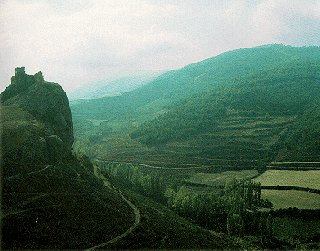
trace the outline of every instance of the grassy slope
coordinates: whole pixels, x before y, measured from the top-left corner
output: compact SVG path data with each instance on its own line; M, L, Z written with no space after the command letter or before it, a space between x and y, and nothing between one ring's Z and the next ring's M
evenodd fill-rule
M262 185L267 186L296 186L308 188L320 189L320 182L319 184L320 176L320 171L315 170L305 171L298 171L278 170L268 170L254 180L257 182L260 182Z
M1 147L5 148L7 154L12 154L17 147L28 146L28 159L22 159L18 156L11 162L1 163L2 184L1 197L1 223L2 237L1 248L6 249L80 249L89 247L109 239L123 232L131 225L133 220L132 210L121 199L118 194L105 190L101 183L93 176L92 164L84 158L69 157L61 163L53 165L47 165L47 160L37 144L37 138L44 135L45 125L23 109L15 106L2 106L0 107L1 123ZM1 156L1 160L6 156Z
M234 242L225 235L221 235L204 229L197 226L177 215L162 205L142 196L130 191L125 192L130 199L139 209L142 216L141 223L135 231L126 238L117 243L116 244L104 247L108 249L139 249L143 248L152 249L211 249L234 248Z
M9 179L4 178L2 194L2 248L7 249L17 248L30 249L80 249L89 247L122 233L129 227L133 220L130 208L121 200L119 196L111 191L106 191L102 184L96 180L90 170L90 164L74 159L70 159L63 164L52 166L42 172Z
M319 156L319 151L316 147L318 140L317 133L319 126L313 112L308 117L307 110L314 108L313 104L320 89L320 72L313 66L307 64L303 67L289 66L279 71L266 74L262 77L256 76L247 79L243 79L235 82L233 88L226 88L218 92L212 91L201 96L197 95L186 100L182 104L170 110L165 114L145 124L132 133L132 137L148 145L171 147L177 151L182 147L189 156L196 155L202 157L221 158L229 160L236 160L237 166L249 165L256 166L263 165L275 158L284 138L291 136L292 145L298 145L292 138L296 131L303 131L307 127L306 123L301 123L307 119L313 122L306 137L305 131L297 140L303 140L306 149L312 148L312 152L302 151L296 160L308 158L315 159ZM287 156L286 149L282 149L282 156Z
M296 186L301 187L318 189L320 188L319 183L320 170L299 171L287 170L268 170L253 180L259 182L265 186ZM272 202L275 209L294 207L302 209L320 209L320 195L301 191L287 190L289 191L271 190L263 190L262 193L263 198L267 198Z
M217 173L197 173L193 175L188 179L186 181L191 183L198 184L203 184L211 186L224 186L226 182L231 180L235 178L240 179L249 179L259 174L257 170L243 170L241 171L229 171Z
M81 249L88 248L109 240L125 232L132 224L134 220L132 209L120 198L119 194L105 188L93 175L93 168L88 160L71 157L62 163L54 165L41 166L37 163L34 167L22 166L23 170L15 170L16 164L12 163L5 166L7 170L3 178L1 224L2 230L2 239L1 248L6 249ZM220 248L226 245L232 245L227 241L222 241L220 237L215 236L208 232L189 223L163 207L136 194L133 201L143 209L143 221L139 229L132 234L129 239L123 240L126 244L120 243L118 247L125 245L127 249L137 246L141 248L158 246L163 248L200 247ZM6 120L5 129L14 128L21 124L20 131L30 129L32 125L41 129L44 126L28 113L17 107L1 107L2 117ZM18 144L19 138L11 138L10 144ZM154 242L154 233L158 242ZM31 136L36 135L30 131ZM17 135L13 131L12 136Z
M273 208L275 209L279 209L292 207L293 208L295 207L301 209L319 209L320 207L320 195L318 194L310 193L302 191L288 190L281 190L283 191L275 190L262 190L262 198L270 200L273 204Z

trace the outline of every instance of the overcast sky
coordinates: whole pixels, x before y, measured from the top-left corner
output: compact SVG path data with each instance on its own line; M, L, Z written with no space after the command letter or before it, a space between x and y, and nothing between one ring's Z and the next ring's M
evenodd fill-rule
M48 81L58 82L68 91L95 80L104 79L117 75L146 71L151 71L178 68L190 63L214 56L227 50L273 43L282 43L296 46L311 45L320 45L320 0L149 0L85 0L81 1L61 0L0 0L0 64L1 68L0 81L1 92L10 82L10 78L14 73L14 67L25 66L28 74L33 74L41 70Z

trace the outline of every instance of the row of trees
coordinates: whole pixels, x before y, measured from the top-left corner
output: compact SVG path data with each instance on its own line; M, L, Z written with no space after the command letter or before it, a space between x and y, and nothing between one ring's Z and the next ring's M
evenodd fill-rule
M270 227L271 221L266 222L265 217L256 217L258 207L265 206L273 206L270 202L261 199L261 185L248 180L242 180L236 179L230 180L222 187L203 189L196 189L190 186L186 186L173 175L156 173L159 171L148 171L137 165L127 164L105 164L102 168L107 175L117 181L127 186L135 191L152 198L165 204L180 215L206 228L215 230L225 232L232 236L242 236L246 233L251 232L255 235L258 229L264 236L266 232L271 233Z

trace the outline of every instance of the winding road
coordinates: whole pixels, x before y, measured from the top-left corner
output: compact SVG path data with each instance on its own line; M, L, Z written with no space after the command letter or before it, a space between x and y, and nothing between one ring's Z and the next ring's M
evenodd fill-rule
M30 172L25 174L21 174L23 175L19 174L15 175L4 178L5 180L9 180L19 178L26 176L27 176L43 172L44 171L51 167L54 167L51 165L46 165L43 169L35 171Z
M111 163L121 164L136 165L143 167L151 168L152 169L169 170L188 170L197 169L201 169L206 168L211 166L201 166L183 167L168 167L154 166L146 164L136 163L127 162L113 161L108 161L96 158L92 161L102 162Z
M121 239L129 235L140 223L141 217L139 209L129 200L122 194L121 190L119 190L115 187L111 185L111 184L103 174L102 174L100 169L96 166L94 166L94 173L96 177L103 181L104 186L108 187L108 188L113 190L121 196L122 200L124 200L134 212L135 218L135 220L132 226L123 233L108 241L95 246L87 249L88 250L93 250L98 248L102 248L106 245L115 243Z

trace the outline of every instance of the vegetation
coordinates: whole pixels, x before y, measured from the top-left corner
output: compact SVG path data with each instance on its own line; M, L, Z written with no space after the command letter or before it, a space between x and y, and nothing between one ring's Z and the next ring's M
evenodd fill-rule
M182 172L176 173L169 170L166 172L162 171L147 170L141 166L129 164L111 164L104 162L101 167L105 174L119 183L137 192L161 202L174 210L180 215L192 220L203 227L219 231L229 232L229 235L243 235L246 222L245 219L248 215L248 211L252 212L256 211L258 207L265 206L271 206L270 202L261 200L261 190L260 185L247 180L237 179L230 179L224 184L210 191L195 190L182 184L182 179L187 175Z
M10 86L1 96L5 133L1 135L5 142L6 160L4 167L3 188L2 249L57 249L88 248L118 237L131 228L138 210L141 220L126 237L103 247L110 249L146 248L179 249L191 248L196 249L236 248L240 249L319 248L319 194L290 190L263 190L264 186L298 186L303 188L318 189L319 171L268 170L259 177L254 178L268 167L297 168L302 162L305 168L316 168L320 160L319 138L320 132L319 118L320 64L319 47L296 48L282 45L274 45L232 51L177 70L165 73L141 87L118 96L87 100L79 100L72 103L73 126L67 98L61 88L56 84L45 82L41 72L33 76L26 75L23 68L18 68ZM100 169L106 178L103 186L96 169L82 153L87 154ZM47 157L56 151L64 154L64 158L56 159ZM61 98L46 98L51 92ZM72 155L73 128L75 135ZM311 219L316 219L313 226Z
M286 160L299 161L319 159L318 136L318 113L319 71L320 55L318 47L310 47L298 48L279 45L235 50L201 62L187 66L179 70L168 72L161 75L150 83L133 91L117 97L83 101L71 106L75 122L76 147L79 151L86 141L90 146L90 155L111 160L122 160L129 162L147 163L151 161L167 166L205 165L226 170L235 170L253 168L264 168L267 163L276 160L282 161ZM89 127L90 119L106 120L103 125ZM108 129L108 133L104 133L104 127ZM83 142L80 146L76 142Z
M319 209L320 207L320 196L319 194L311 193L303 191L289 190L262 190L262 198L267 199L272 202L273 206L274 209L291 208L295 207L301 209Z
M155 146L162 145L172 142L190 142L193 148L190 152L197 146L199 150L196 155L206 157L216 157L223 156L228 159L233 159L253 161L258 160L265 164L275 158L279 149L278 144L282 141L281 134L291 129L289 123L305 109L316 96L313 92L318 92L320 87L316 79L309 79L314 77L313 72L308 76L303 76L311 66L307 65L302 67L285 68L275 72L263 72L263 78L259 75L234 81L231 88L226 87L199 95L192 96L167 112L141 126L130 135L144 144ZM317 155L317 150L312 151ZM223 86L230 86L230 83Z
M2 200L6 203L2 203L2 249L55 249L88 248L124 232L131 225L133 218L130 208L120 199L119 195L111 191L106 190L103 186L93 175L92 166L87 159L80 156L79 160L73 157L66 162L52 166L41 172L37 172L29 175L15 176L11 178L4 178L2 193Z
M196 173L186 180L188 183L195 184L202 184L212 186L222 186L227 182L234 179L250 179L258 175L258 171L256 170L243 170L239 171L228 171L216 173L202 173L200 172ZM259 182L257 181L255 180L255 182Z
M319 184L320 176L320 171L315 170L301 171L279 170L268 170L253 180L255 180L255 182L260 182L262 185L267 186L296 186L308 188L320 189L320 182Z
M297 249L311 249L316 250L320 248L320 235L319 231L320 227L320 222L319 218L315 217L311 218L301 217L283 216L281 217L276 217L273 224L274 234L280 240L288 243Z
M319 105L320 55L318 47L297 48L279 45L235 50L201 62L187 66L179 70L167 72L144 86L121 96L76 102L71 106L75 123L75 150L85 152L92 157L107 160L103 167L104 172L114 183L159 202L185 218L200 226L220 232L232 239L234 245L244 248L291 248L304 247L309 248L313 245L306 244L311 240L302 236L298 237L297 242L281 237L282 225L287 219L289 226L304 219L304 210L296 217L289 213L289 207L310 208L318 208L318 195L295 190L285 191L264 190L246 180L256 176L270 166L274 168L309 167L314 168L317 164L301 164L301 162L319 162ZM290 184L305 187L315 188L316 178L307 182L308 172L290 173L283 173ZM255 191L259 198L253 202L248 195ZM285 208L284 216L279 217L276 213L280 208ZM291 182L297 177L301 178L299 183ZM316 228L313 228L311 236L316 233ZM308 199L298 199L301 195Z
M134 192L131 190L126 190L118 183L119 187L126 192L126 194L135 205L137 205L142 215L141 223L138 228L127 237L115 244L104 247L107 249L170 249L224 249L228 248L233 249L237 247L232 238L230 238L225 234L221 234L207 230L196 225L184 218L179 216L171 210L159 203L158 203L151 199ZM259 248L259 244L255 246Z

